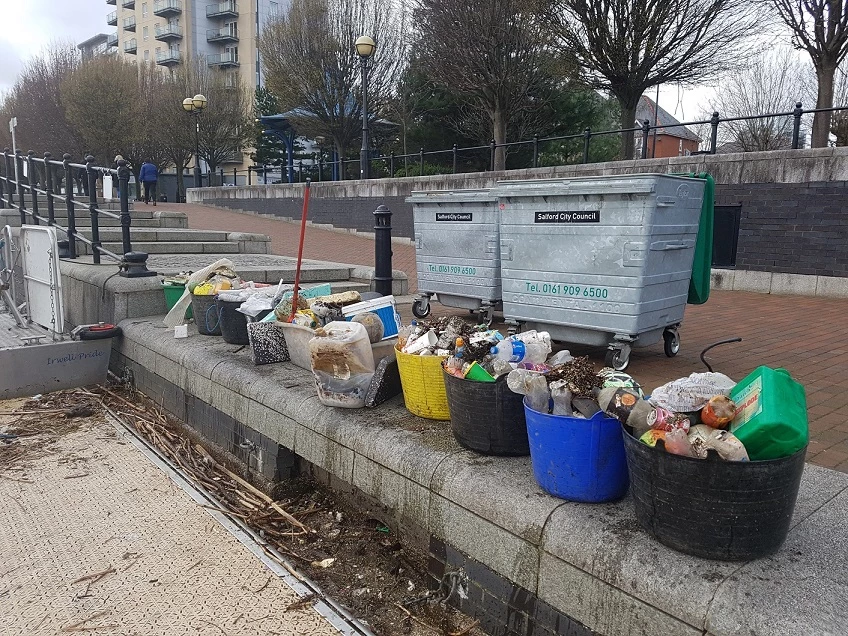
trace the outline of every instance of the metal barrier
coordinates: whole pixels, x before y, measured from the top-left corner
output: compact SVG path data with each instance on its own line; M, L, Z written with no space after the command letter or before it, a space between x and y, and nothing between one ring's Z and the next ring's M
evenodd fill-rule
M44 222L67 236L67 249L62 258L74 259L78 257L77 240L90 247L94 264L100 264L102 255L117 262L121 276L132 278L157 275L147 269L147 253L132 251L131 228L132 220L129 208L129 183L130 171L125 160L119 160L117 169L96 166L92 155L85 157L85 164L73 163L69 154L64 154L62 161L53 160L50 152L45 153L43 158L35 157L31 150L24 158L20 150L12 155L7 147L3 152L2 173L0 177L0 208L19 210L21 225L30 223L38 225ZM118 178L119 213L99 208L97 196L97 180L107 175ZM100 217L120 220L123 254L119 255L103 247L100 238ZM91 225L91 239L78 232L76 225L77 205L88 208ZM66 206L67 227L60 225L56 220L56 203ZM85 199L74 199L74 182L84 187ZM41 215L39 197L44 197L47 210L47 218ZM24 176L24 160L27 168Z

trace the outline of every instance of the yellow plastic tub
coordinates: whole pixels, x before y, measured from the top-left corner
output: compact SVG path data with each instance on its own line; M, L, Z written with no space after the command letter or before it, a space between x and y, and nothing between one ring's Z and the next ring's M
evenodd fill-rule
M406 354L396 349L396 356L406 408L415 415L429 419L442 420L450 420L450 416L442 368L443 356L423 356Z

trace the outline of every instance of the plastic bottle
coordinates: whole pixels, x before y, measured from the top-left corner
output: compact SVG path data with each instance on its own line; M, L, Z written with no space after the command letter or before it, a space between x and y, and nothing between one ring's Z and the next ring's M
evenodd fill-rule
M491 354L496 358L515 363L522 362L543 363L546 359L550 349L540 342L533 341L526 343L520 340L510 338L499 342L496 346L491 348Z
M527 398L527 405L532 409L544 413L548 413L550 398L550 391L548 387L547 380L544 375L532 371L521 369L516 369L509 373L507 377L507 385L513 392L525 395Z
M553 401L553 415L559 415L573 417L572 398L572 393L568 388L567 381L552 382L549 386L551 393L551 397Z
M625 388L608 387L601 389L598 393L598 403L603 411L629 426L633 428L635 437L639 438L651 428L656 416L654 407L649 403L640 397L638 393L631 389Z
M751 460L762 460L775 459L793 454L806 446L809 440L806 400L803 386L793 380L787 370L760 366L738 383L732 390L730 396L737 406L736 413L729 430L742 442Z

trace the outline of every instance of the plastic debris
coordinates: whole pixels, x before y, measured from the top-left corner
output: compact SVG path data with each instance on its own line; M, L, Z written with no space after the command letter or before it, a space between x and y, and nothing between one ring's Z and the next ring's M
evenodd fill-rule
M704 407L712 396L719 395L729 395L736 383L724 374L712 372L704 373L693 373L688 377L675 380L658 387L651 393L650 401L653 405L662 407L675 412L695 412Z

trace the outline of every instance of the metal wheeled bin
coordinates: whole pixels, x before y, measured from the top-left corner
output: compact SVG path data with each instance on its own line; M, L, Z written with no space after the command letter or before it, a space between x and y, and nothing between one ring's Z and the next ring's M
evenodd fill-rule
M511 327L547 330L553 339L565 342L608 347L605 364L622 371L628 364L632 346L648 346L664 338L666 355L673 356L679 351L678 328L683 318L692 271L706 180L659 174L644 174L601 177L501 182L495 190L501 207L501 266L504 316Z
M413 204L413 213L419 295L412 305L412 313L422 319L430 313L430 300L435 293L442 305L467 309L481 314L481 320L491 322L494 309L501 304L501 278L499 256L499 229L500 217L497 198L489 189L452 191L415 191L406 201Z

